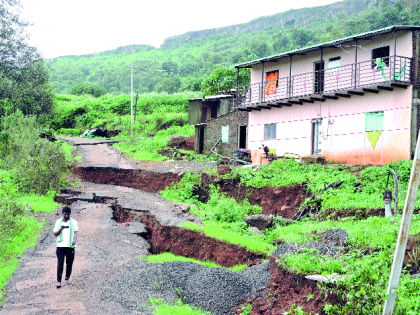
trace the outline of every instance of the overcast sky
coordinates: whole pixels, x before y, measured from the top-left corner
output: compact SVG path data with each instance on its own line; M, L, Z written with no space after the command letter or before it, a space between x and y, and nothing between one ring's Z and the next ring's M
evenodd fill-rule
M38 48L44 58L51 58L68 55L79 55L105 51L132 44L147 44L159 47L167 37L183 34L187 32L220 27L243 23L262 16L271 15L292 9L329 4L341 0L253 0L159 0L151 1L135 0L21 0L23 7L21 17L35 24L27 29L30 36L30 44Z

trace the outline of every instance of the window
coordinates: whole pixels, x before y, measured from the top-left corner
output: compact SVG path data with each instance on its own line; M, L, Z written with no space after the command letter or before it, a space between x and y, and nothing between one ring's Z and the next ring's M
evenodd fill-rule
M272 140L276 139L276 124L274 123L270 124L265 124L264 127L264 140Z
M334 73L339 71L339 67L341 66L341 57L333 57L335 58L330 58L328 62L328 68L330 73Z
M223 143L228 143L229 141L229 125L225 126L223 126L222 125L221 130L222 138L221 136L222 142Z
M379 140L383 130L383 124L384 112L382 111L378 111L376 112L366 112L365 115L365 133L372 147L372 149L374 149L378 141Z
M267 83L265 91L266 96L267 95L276 93L278 85L278 80L279 72L277 71L266 72L266 79Z
M377 48L372 50L372 68L375 68L376 66L380 66L380 65L383 61L389 68L389 57L390 47L388 46L383 47Z
M383 129L383 122L384 112L382 111L378 111L376 112L366 112L365 115L365 130L366 132L377 131L382 131Z

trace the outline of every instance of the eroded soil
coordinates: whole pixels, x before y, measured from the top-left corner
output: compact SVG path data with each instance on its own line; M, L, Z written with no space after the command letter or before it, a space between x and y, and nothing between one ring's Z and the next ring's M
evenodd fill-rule
M152 314L149 308L128 306L118 300L118 294L111 298L100 289L104 284L113 285L106 281L110 275L117 276L122 268L129 269L136 257L156 253L168 252L202 260L210 260L227 267L240 263L252 265L260 263L262 256L240 247L210 238L201 233L178 227L180 223L188 221L200 224L200 219L189 214L184 205L163 200L157 192L178 181L186 170L200 171L212 165L207 163L182 162L166 163L131 162L108 145L92 139L64 139L77 146L77 153L82 156L82 161L73 171L82 181L79 186L65 191L59 198L60 202L71 205L73 211L72 216L79 222L80 234L73 275L74 283L59 290L55 289L55 239L51 233L53 222L60 216L59 212L43 216L46 222L40 241L36 247L28 251L21 260L21 266L8 284L6 302L0 310L2 314ZM326 301L333 304L338 302L334 294L325 297L317 286L317 282L283 270L272 255L270 259L271 278L266 287L258 296L250 300L244 297L244 301L253 305L252 314L281 314L289 310L292 305L301 305L306 312L318 313ZM251 204L261 205L263 213L292 218L308 195L303 186L251 188L239 185L236 180L223 180L203 174L200 191L204 199L210 184L217 184L223 192L239 201L247 197ZM140 222L145 225L145 233L129 233L130 222ZM418 237L407 247L411 256L418 255ZM125 295L129 295L139 289L123 291ZM134 294L126 299L136 300L139 296ZM138 303L148 304L147 298ZM233 312L239 314L240 307Z

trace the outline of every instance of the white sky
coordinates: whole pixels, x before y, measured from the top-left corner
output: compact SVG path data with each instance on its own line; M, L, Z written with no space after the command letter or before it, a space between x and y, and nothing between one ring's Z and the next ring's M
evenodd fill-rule
M329 4L341 0L253 0L157 0L153 1L133 0L21 0L23 7L21 17L34 24L28 30L31 45L37 47L44 58L54 58L59 56L87 54L109 50L122 46L137 44L147 44L159 47L167 37L183 34L187 32L220 27L243 23L262 16L271 15L293 9Z

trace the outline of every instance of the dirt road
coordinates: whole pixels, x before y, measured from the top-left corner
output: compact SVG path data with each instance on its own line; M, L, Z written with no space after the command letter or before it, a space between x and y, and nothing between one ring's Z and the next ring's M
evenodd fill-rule
M21 265L6 287L7 292L5 303L0 310L0 314L140 314L146 314L151 312L148 306L148 295L143 302L134 289L126 288L122 289L126 300L132 300L147 306L134 308L122 303L118 296L118 288L113 288L113 298L109 296L111 284L108 280L111 275L115 277L124 269L126 273L129 264L138 264L138 257L147 255L149 245L143 238L129 232L129 228L124 224L119 224L112 220L113 214L110 204L93 202L92 195L116 198L123 204L129 204L131 208L136 208L140 211L150 211L166 223L175 225L187 219L187 215L181 215L174 203L165 201L157 194L145 193L139 190L115 186L94 184L81 182L79 187L72 188L84 193L82 200L72 204L72 217L78 221L80 231L72 277L72 283L56 290L56 271L55 238L52 232L54 221L62 215L57 211L47 217L39 243L21 258ZM108 166L127 169L138 168L136 164L125 159L119 152L96 140L79 138L66 139L69 143L77 145L77 154L82 156L81 165L86 166ZM176 299L176 295L169 298ZM129 297L131 291L133 296Z

